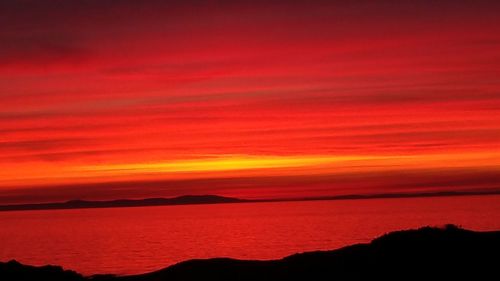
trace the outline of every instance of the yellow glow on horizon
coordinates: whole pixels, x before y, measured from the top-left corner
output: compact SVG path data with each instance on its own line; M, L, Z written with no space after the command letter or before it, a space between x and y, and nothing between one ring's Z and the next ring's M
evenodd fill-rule
M302 174L331 174L355 172L362 172L410 169L427 169L493 166L500 165L500 154L482 153L471 153L469 154L439 154L417 155L350 155L342 156L336 155L276 156L236 155L219 155L211 158L175 160L166 162L95 165L78 167L79 171L96 175L94 176L119 175L158 174L167 176L202 174L209 177L220 175L224 173L233 172L239 175L246 175L252 172L262 175L292 175L297 173Z
M153 172L162 173L208 172L214 172L244 170L265 169L307 167L348 161L363 160L367 160L374 157L360 156L260 156L238 155L221 155L223 156L205 159L181 160L157 163L142 163L122 164L100 165L87 166L81 167L82 171L106 172L119 173L149 173Z
M437 154L407 155L265 155L205 155L194 158L141 163L109 163L84 165L76 163L62 167L55 163L39 162L30 163L30 176L26 175L21 168L15 165L0 167L0 182L4 186L38 185L112 181L121 180L168 179L184 179L224 177L253 176L328 175L351 173L378 172L417 169L468 168L480 169L482 168L500 170L500 153L482 152L478 151L466 153L462 152ZM28 164L23 163L23 168Z

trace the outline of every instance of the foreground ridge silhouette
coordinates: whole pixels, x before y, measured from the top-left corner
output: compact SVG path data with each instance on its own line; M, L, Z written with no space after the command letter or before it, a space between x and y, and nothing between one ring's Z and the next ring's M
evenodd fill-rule
M408 230L392 232L375 239L371 243L348 246L337 250L309 252L292 255L279 260L263 261L238 260L226 258L219 258L200 260L191 260L179 263L158 271L144 274L127 276L97 275L85 277L73 271L65 270L57 266L48 266L36 267L23 265L15 261L0 263L0 280L9 281L19 280L86 281L92 280L129 281L188 280L363 280L500 280L500 231L478 232L462 229L451 224L442 228L426 227L415 230Z

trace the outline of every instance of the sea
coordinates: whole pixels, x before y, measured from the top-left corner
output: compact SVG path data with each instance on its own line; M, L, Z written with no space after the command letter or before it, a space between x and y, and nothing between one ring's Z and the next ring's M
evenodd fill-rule
M465 196L385 199L339 200L216 204L94 209L48 210L0 212L0 262L15 259L25 264L38 265L54 264L77 271L85 275L108 273L122 275L150 272L189 259L201 259L217 257L228 257L240 259L277 259L299 252L334 249L357 243L365 243L390 231L414 228L452 224L479 231L500 230L500 195L485 196Z

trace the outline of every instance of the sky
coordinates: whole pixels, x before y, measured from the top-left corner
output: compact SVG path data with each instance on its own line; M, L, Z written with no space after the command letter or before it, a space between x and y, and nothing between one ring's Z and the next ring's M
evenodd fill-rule
M76 199L101 200L124 198L166 197L188 194L214 194L244 198L289 198L359 194L500 190L500 25L498 1L123 1L98 0L91 1L0 1L0 204L61 201Z

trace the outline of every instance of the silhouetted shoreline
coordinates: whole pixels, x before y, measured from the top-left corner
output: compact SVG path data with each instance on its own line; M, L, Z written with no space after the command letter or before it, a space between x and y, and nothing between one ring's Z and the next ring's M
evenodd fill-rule
M34 210L74 209L93 208L105 208L128 207L160 206L175 205L209 204L234 203L246 202L248 200L212 195L187 195L171 198L160 198L134 199L123 199L107 201L97 201L77 200L73 200L65 202L32 204L6 205L0 206L0 211L11 211Z
M86 277L70 270L65 270L57 266L46 266L38 267L23 265L15 261L0 263L0 280L9 281L22 280L83 281L93 280L126 281L188 280L244 280L370 280L499 280L500 274L498 267L500 260L500 231L478 232L461 229L452 225L441 228L426 227L418 229L392 232L375 239L371 243L351 245L337 250L309 252L292 255L279 260L259 261L219 258L185 261L151 273L125 276L97 275Z
M469 196L484 195L500 195L500 190L490 190L488 191L469 191L465 192L457 191L432 192L414 193L393 193L371 194L361 194L330 196L272 199L244 199L214 195L187 195L170 198L123 199L104 201L74 200L63 202L24 204L0 205L0 211L52 210L65 209L102 208L133 207L158 206L179 205L212 204L237 203L279 202L308 201L333 200L351 200L374 199L408 198L427 197Z

